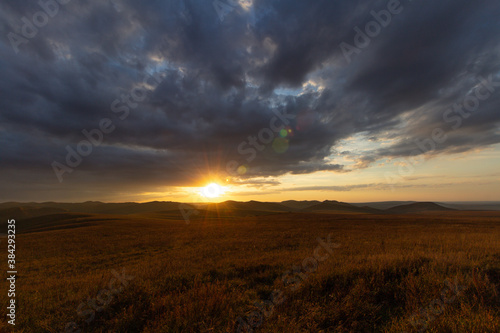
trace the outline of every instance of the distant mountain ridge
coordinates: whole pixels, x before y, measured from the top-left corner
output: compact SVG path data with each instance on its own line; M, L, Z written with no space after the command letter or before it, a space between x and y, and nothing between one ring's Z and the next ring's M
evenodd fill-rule
M314 212L333 212L354 213L382 213L381 211L373 208L367 207L359 207L346 203L335 201L327 201L329 200L323 202L316 205L311 206L304 209L301 211Z
M23 219L36 217L67 212L68 211L63 209L52 207L38 207L26 206L22 205L24 206L11 207L0 210L0 217L5 220L11 218Z
M485 207L484 211L500 210L500 202L498 207L495 202L481 204L467 203L462 204L456 203L410 202L380 202L352 204L333 200L317 201L301 201L291 200L280 202L267 202L253 201L243 202L231 200L219 203L183 204L178 202L164 201L155 201L143 203L130 202L120 203L106 203L95 201L89 201L81 203L61 203L53 202L33 203L22 203L12 202L0 203L0 218L4 220L9 218L24 219L36 218L42 216L54 215L66 213L89 214L109 214L122 215L145 214L166 218L182 218L181 206L184 210L191 208L198 211L200 217L241 216L252 216L269 214L298 212L307 213L350 214L409 214L429 212L449 212L457 210L467 210L467 208L477 208L469 210L482 210L477 207Z
M303 201L289 200L287 201L282 201L281 204L287 207L295 209L304 209L321 203L321 201L314 200L312 201Z
M220 209L229 210L238 210L259 211L280 212L284 212L291 211L291 208L285 206L279 203L267 202L251 201L247 202L229 201L224 201L226 202L207 204L205 209L210 210L222 210Z
M32 203L19 203L9 202L0 204L0 212L6 209L12 209L22 207L26 210L36 211L38 209L45 209L49 208L62 211L80 213L103 214L134 214L147 212L160 211L175 210L179 209L180 202L162 202L156 201L144 203L129 202L121 203L106 203L95 201L88 201L81 203L60 203L54 202Z
M356 203L351 203L352 205L360 207L369 207L381 210L385 210L393 207L415 203L417 202L415 201L385 201L383 202L376 202Z
M432 202L419 202L415 203L393 207L386 210L386 212L393 213L402 214L413 213L417 213L437 211L455 211L455 209L447 208Z

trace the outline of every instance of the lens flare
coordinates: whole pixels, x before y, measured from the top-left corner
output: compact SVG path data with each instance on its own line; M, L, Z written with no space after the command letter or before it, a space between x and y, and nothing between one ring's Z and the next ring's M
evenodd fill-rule
M279 154L283 154L284 153L288 150L289 146L289 142L287 139L279 137L277 137L273 142L272 146L275 152Z
M247 168L245 165L242 165L238 167L237 171L239 175L243 175L246 174L248 169Z

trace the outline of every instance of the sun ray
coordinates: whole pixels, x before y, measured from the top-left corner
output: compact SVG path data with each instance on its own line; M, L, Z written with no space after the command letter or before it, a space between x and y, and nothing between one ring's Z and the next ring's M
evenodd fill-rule
M220 185L216 183L211 183L201 189L201 190L200 194L206 198L211 198L209 199L217 198L224 194L225 190L225 188Z

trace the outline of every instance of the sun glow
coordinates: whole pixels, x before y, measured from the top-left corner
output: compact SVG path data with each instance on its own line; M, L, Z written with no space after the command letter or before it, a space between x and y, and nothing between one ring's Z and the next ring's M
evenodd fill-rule
M224 194L225 190L225 188L216 183L210 183L210 184L206 186L201 189L201 195L207 198L217 198Z

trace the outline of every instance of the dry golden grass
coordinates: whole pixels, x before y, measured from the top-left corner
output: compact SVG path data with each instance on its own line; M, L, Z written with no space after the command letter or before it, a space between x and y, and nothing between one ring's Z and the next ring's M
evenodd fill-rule
M15 332L63 332L67 322L76 322L84 332L235 332L238 325L236 319L257 310L253 302L268 300L273 290L282 290L286 298L254 331L263 332L415 332L410 319L421 309L429 309L432 300L439 299L446 281L465 287L451 303L445 304L443 313L423 321L428 325L427 332L500 332L500 213L452 212L446 214L400 215L347 215L286 213L254 217L196 218L188 226L182 221L144 216L74 215L68 214L58 222L41 218L36 226L24 226L22 221L17 222L18 230L26 230L17 236L16 254L19 277L16 284L17 314ZM331 232L333 241L341 244L326 261L320 262L316 272L306 274L307 278L296 290L283 284L282 275L312 255L318 244L316 237L326 238ZM93 298L109 284L113 270L121 272L122 268L135 278L88 324L84 323L88 316L79 317L76 310L79 304ZM0 297L4 319L8 299L3 291ZM12 327L2 320L0 331L12 331ZM5 245L1 249L6 259ZM2 289L6 290L7 284L4 280Z

